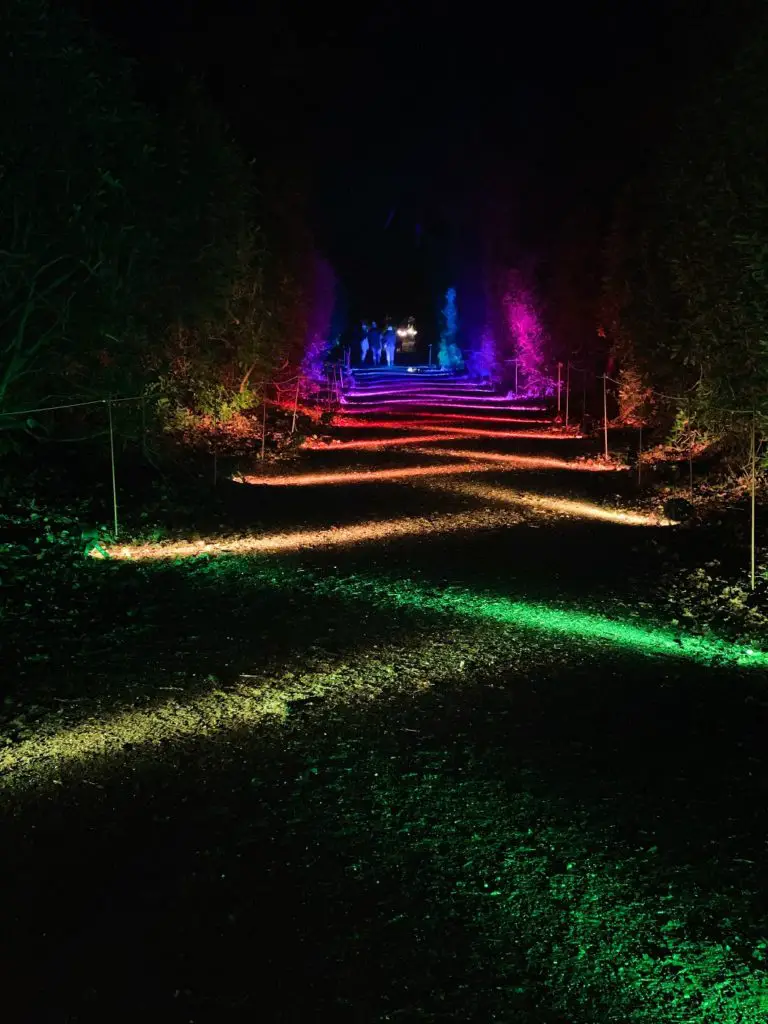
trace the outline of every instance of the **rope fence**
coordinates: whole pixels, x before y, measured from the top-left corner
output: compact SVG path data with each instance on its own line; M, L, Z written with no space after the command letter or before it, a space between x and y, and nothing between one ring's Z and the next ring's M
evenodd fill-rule
M285 408L288 402L292 412L290 434L295 434L301 398L324 407L329 414L340 400L344 385L345 372L349 373L349 363L346 357L343 362L326 363L321 373L315 376L300 372L286 378L254 382L252 390L261 392L262 417L260 460L266 460L267 404L273 404ZM111 397L18 410L0 412L0 418L20 418L52 412L99 406L106 407L114 538L118 538L120 529L118 507L115 443L114 406L131 403L141 403L142 448L146 453L146 394L123 397ZM571 371L582 374L582 417L587 417L587 379L593 374L595 381L602 381L602 425L604 458L610 459L608 403L608 383L620 388L622 383L605 374L599 374L570 362L557 364L557 378L542 376L539 381L550 393L555 392L558 416L564 415L564 426L569 427L571 411ZM756 492L758 452L762 444L757 437L757 416L755 410L726 410L730 415L751 418L749 467L750 473L750 579L752 590L756 585ZM638 428L638 453L637 462L638 484L642 481L643 428L641 423ZM691 400L680 396L671 396L650 387L646 393L686 406ZM693 499L693 447L689 446L688 454L690 495ZM218 482L218 456L213 451L213 484ZM507 360L515 365L515 381L517 394L519 360ZM269 400L268 393L271 387L275 390L276 400Z
M264 462L266 455L267 417L267 404L285 408L286 400L290 402L292 412L290 433L295 435L301 399L332 409L333 401L339 399L343 381L341 368L334 367L321 381L301 372L286 378L267 379L251 382L251 389L259 398L261 406L261 435L260 458ZM21 420L29 416L101 406L106 408L106 420L104 432L80 438L65 438L69 442L88 440L107 435L109 439L109 465L113 531L115 540L119 539L120 529L118 498L118 481L115 433L114 406L136 403L140 404L141 416L141 444L143 453L147 453L146 433L147 429L146 405L155 396L142 394L130 396L116 396L21 409L0 411L0 420L16 419ZM213 485L218 483L218 452L213 450ZM271 388L277 397L273 400L268 397Z
M749 487L750 497L750 586L753 591L756 587L756 515L757 459L762 442L757 439L757 413L755 409L727 409L723 411L734 417L744 418L750 425ZM586 417L586 380L591 373L597 381L602 381L602 425L604 458L610 458L609 447L608 387L609 382L620 389L622 383L605 374L597 374L593 371L578 367L568 362L566 366L565 389L565 427L569 426L570 386L570 374L572 369L583 374L583 400L582 415ZM690 398L669 395L654 388L648 388L645 393L679 405L684 408L690 404ZM693 446L689 443L688 451L689 488L692 500L694 496ZM638 485L641 481L643 432L641 423L638 427L638 457L637 461ZM557 409L561 413L562 371L563 364L559 363L557 381Z
M31 409L0 412L0 417L20 417L49 412L79 408L90 407L97 405L106 406L109 438L110 462L110 472L112 496L114 536L116 540L119 535L119 524L117 494L117 480L114 436L113 405L139 401L144 403L145 395L127 397L99 399L76 403L60 404L55 406L39 407Z

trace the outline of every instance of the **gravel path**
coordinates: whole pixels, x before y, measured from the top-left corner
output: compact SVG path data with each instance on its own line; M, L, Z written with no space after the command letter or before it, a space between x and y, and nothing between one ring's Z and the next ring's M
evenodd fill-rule
M600 463L588 441L551 432L537 402L495 400L465 387L454 405L450 381L420 382L411 402L405 373L358 381L338 419L335 443L313 445L291 469L251 470L230 487L228 518L213 535L116 548L110 561L92 561L77 580L76 614L60 627L52 614L38 669L9 682L7 744L0 756L6 890L2 953L6 1000L16 1021L134 1020L139 1013L161 1021L446 1021L764 1024L768 1007L766 868L766 662L759 650L681 634L655 618L648 596L671 539L670 528L631 503L625 474Z

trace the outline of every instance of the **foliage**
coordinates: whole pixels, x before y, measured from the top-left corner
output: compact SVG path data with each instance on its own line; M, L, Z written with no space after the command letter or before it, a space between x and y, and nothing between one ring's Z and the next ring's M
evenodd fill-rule
M169 373L159 379L156 386L158 396L154 407L164 428L173 432L188 429L196 422L205 419L221 424L226 424L235 416L250 409L258 399L250 389L235 390L208 374L193 369L190 364L180 359L175 361Z
M264 243L256 226L258 211L255 186L249 165L231 139L226 125L197 82L180 85L158 118L159 139L156 154L158 179L146 199L159 223L163 223L161 273L155 284L153 299L161 314L157 327L162 332L170 322L189 328L227 321L237 284L248 276ZM166 206L169 196L174 196L170 209Z
M618 207L608 242L602 318L614 350L624 365L658 390L681 398L678 404L695 416L702 429L742 445L752 408L756 410L760 430L768 428L768 348L768 307L764 296L768 267L768 195L761 169L768 157L768 141L763 127L768 117L768 91L763 72L768 53L768 24L763 17L726 71L700 86L691 102L682 108L675 131L646 174L629 185Z
M508 333L515 356L518 360L528 386L529 378L535 378L543 371L545 332L537 308L537 303L532 286L525 279L521 271L517 269L512 269L507 272L503 303Z
M672 623L693 630L707 631L711 629L733 638L761 641L768 631L768 615L765 601L768 594L768 567L760 567L757 590L752 592L746 572L732 577L723 572L720 562L714 559L701 568L666 574L659 583L659 595L666 603Z
M491 378L497 375L499 368L496 343L492 332L487 325L481 333L479 348L471 351L468 358L468 371L470 376L482 379Z
M696 410L690 413L681 408L677 414L671 428L669 439L669 445L687 452L692 450L701 451L708 449L717 442L718 438L707 430L702 424L703 417Z
M334 312L337 302L337 293L338 283L332 267L328 261L318 253L313 252L309 316L307 328L307 344L302 369L305 374L318 379L322 376L324 361L333 343Z
M43 0L12 0L4 6L0 28L4 57L0 71L0 94L5 112L0 128L3 163L0 179L0 228L5 242L0 258L0 299L5 314L0 329L0 408L37 401L49 392L64 389L69 394L113 387L136 361L143 341L140 310L159 257L158 237L142 202L152 177L155 134L151 118L133 99L128 67L65 12L51 9Z
M619 374L619 387L618 391L619 411L619 420L623 425L636 427L645 425L652 419L655 405L653 390L644 380L640 371L630 363L621 367Z
M0 125L0 229L6 242L0 255L0 411L139 392L157 397L162 425L191 414L225 420L252 405L261 379L268 378L289 359L297 360L304 337L308 242L304 213L288 184L271 182L272 192L257 185L255 172L230 139L227 128L197 82L178 86L162 110L152 111L135 100L130 66L73 15L42 0L11 0L3 9L0 30L7 59L0 70L0 91L7 114ZM8 416L1 426L25 429L21 420Z

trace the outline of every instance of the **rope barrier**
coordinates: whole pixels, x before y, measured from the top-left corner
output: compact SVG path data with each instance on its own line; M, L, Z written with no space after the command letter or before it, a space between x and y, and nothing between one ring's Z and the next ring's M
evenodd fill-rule
M655 388L647 388L647 392L654 396L683 404L688 404L692 401L690 397L676 396L662 392ZM722 411L731 415L753 416L753 410L734 409L723 409ZM609 381L618 387L622 386L621 382L612 378L606 374L595 374L595 380L604 380ZM574 364L566 364L570 365L571 369L584 374L594 373L595 372L585 368L578 367Z
M0 412L0 416L21 416L53 411L84 407L96 405L116 404L128 402L145 400L145 396L140 395L138 396L119 398L107 398L76 403L64 404L54 406L42 407L31 409Z
M91 401L78 403L65 404L54 406L36 408L32 409L0 412L0 416L21 416L44 412L75 408L94 405L102 405L109 401L108 399L100 399Z

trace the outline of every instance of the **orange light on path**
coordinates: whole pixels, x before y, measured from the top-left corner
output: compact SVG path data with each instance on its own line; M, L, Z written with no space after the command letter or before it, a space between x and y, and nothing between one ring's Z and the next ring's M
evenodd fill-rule
M363 470L287 475L264 476L246 475L233 479L237 482L248 484L272 486L305 486L368 483L434 476L441 476L495 471L493 466L475 461L446 466L422 466L381 470ZM446 454L438 450L421 450L421 454Z
M464 432L453 431L449 434L437 433L429 435L408 435L385 438L348 441L336 441L326 442L310 439L303 444L303 449L330 451L353 449L374 449L457 439L464 437ZM419 425L414 429L423 429L423 425Z
M413 449L421 454L427 454L466 459L474 459L479 461L496 463L522 469L562 469L570 471L587 471L594 472L617 471L622 467L594 462L590 463L571 461L552 457L538 456L531 456L467 450L445 449Z
M668 525L668 521L649 513L611 509L593 503L553 497L480 484L438 484L439 489L488 501L496 501L530 508L541 511L581 518L588 518L625 525L640 526L655 526Z
M512 525L520 521L522 517L511 515L507 509L494 513L484 509L442 515L435 519L409 517L317 530L275 534L259 537L248 536L228 539L192 542L184 541L157 544L115 545L107 549L108 555L119 560L154 560L191 557L203 555L250 555L296 551L304 549L347 546L367 542L382 543L398 537L491 529Z

